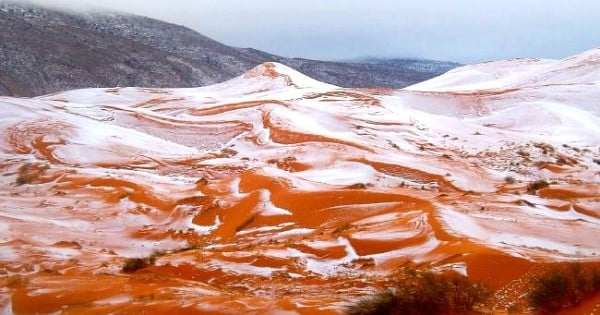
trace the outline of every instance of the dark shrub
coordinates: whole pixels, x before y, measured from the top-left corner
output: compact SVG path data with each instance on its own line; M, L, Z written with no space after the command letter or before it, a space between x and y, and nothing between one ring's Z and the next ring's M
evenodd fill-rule
M538 181L531 183L527 186L527 190L529 193L533 193L538 190L549 186L549 184L547 181L543 180L538 180Z
M17 186L18 185L23 185L31 183L32 179L30 176L24 175L19 175L16 179Z
M129 273L145 268L150 265L154 264L155 260L155 256L150 256L152 257L144 258L130 258L126 259L122 268L122 272Z
M20 185L30 184L41 175L42 175L44 171L48 169L48 165L40 164L27 163L18 168L18 175L15 182Z
M579 264L574 263L567 266L554 268L540 275L533 280L532 288L529 293L529 301L532 306L544 312L552 313L565 307L571 306L579 303L582 299L600 292L600 268L584 268Z
M346 310L346 314L357 315L375 315L392 314L396 315L445 314L461 314L468 313L476 303L483 301L488 296L488 291L481 285L470 282L467 278L456 273L448 274L437 274L430 272L411 272L406 274L407 278L400 281L396 290L377 294L371 297L361 299L356 303L349 306Z
M396 303L394 294L390 291L386 291L377 294L371 297L363 298L356 303L347 308L347 315L376 315L393 314L394 310L396 307Z

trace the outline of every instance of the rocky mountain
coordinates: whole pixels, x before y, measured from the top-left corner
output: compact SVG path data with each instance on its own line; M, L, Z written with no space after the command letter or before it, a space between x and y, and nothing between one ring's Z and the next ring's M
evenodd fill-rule
M1 2L0 8L0 95L33 96L74 88L128 86L161 87L187 87L202 86L224 81L239 75L263 62L272 61L282 63L322 81L345 87L388 87L399 88L431 78L458 66L454 63L418 60L396 63L378 62L330 62L296 58L286 58L253 49L230 47L184 27L141 16L107 12L69 13L9 2Z

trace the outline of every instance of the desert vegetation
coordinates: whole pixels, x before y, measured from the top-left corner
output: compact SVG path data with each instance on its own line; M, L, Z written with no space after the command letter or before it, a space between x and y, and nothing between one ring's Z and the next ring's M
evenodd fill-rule
M27 163L18 168L17 175L15 182L19 186L23 185L30 184L37 180L41 176L43 175L45 171L50 167L45 164L39 164Z
M349 305L346 309L346 315L400 315L441 314L464 314L477 313L476 309L484 309L489 308L488 297L492 297L494 293L481 284L472 282L466 277L454 272L436 273L429 271L416 271L412 269L408 269L397 282L394 287L367 297L363 297ZM582 301L600 293L600 269L597 264L588 264L570 263L551 267L532 278L529 285L530 289L526 294L526 303L534 314L554 314L562 309L576 306ZM512 312L511 307L507 311Z
M161 250L156 250L146 257L126 258L121 269L122 272L127 273L131 273L141 269L143 269L155 263L157 258L168 254L172 254L186 251L191 250L199 249L200 247L196 245L189 245L184 247L173 249L167 251Z
M121 271L125 273L131 273L141 269L143 269L149 266L154 264L156 257L151 255L151 256L143 258L126 258L122 267Z
M504 179L507 184L514 184L516 181L514 177L510 176L506 176Z
M549 183L547 181L543 180L539 180L528 184L527 188L527 192L530 193L534 193L538 190L544 188L549 187Z
M528 295L531 306L537 309L544 314L552 314L561 309L578 304L582 300L595 294L600 293L600 268L596 267L585 267L576 263L565 266L555 267L539 275L533 279L531 290Z
M410 268L403 275L394 288L359 300L346 308L346 315L363 315L386 314L400 315L435 314L462 314L470 312L476 304L484 301L489 293L488 289L481 284L472 282L467 278L455 272L436 273L429 271L416 271Z

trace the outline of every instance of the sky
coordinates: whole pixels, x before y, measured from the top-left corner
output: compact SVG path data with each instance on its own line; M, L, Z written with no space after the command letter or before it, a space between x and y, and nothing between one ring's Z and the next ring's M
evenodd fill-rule
M596 0L385 0L218 0L211 1L157 0L32 0L45 5L79 10L97 7L143 15L186 26L223 43L239 47L251 47L283 56L330 60L348 60L367 57L401 57L436 59L469 63L518 57L561 58L600 46L600 1Z

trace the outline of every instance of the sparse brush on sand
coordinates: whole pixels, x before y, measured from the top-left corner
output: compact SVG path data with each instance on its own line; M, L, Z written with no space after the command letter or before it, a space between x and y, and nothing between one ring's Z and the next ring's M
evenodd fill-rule
M432 315L441 314L464 314L470 312L475 304L484 301L489 294L489 290L481 284L471 282L468 278L454 272L436 273L429 271L422 271L408 270L392 289L374 295L361 298L346 308L346 315L413 315L428 314Z
M563 308L573 306L585 299L600 293L600 267L585 267L580 264L574 263L569 265L554 267L544 272L533 279L531 289L528 296L532 306L537 309L546 314L551 314Z

